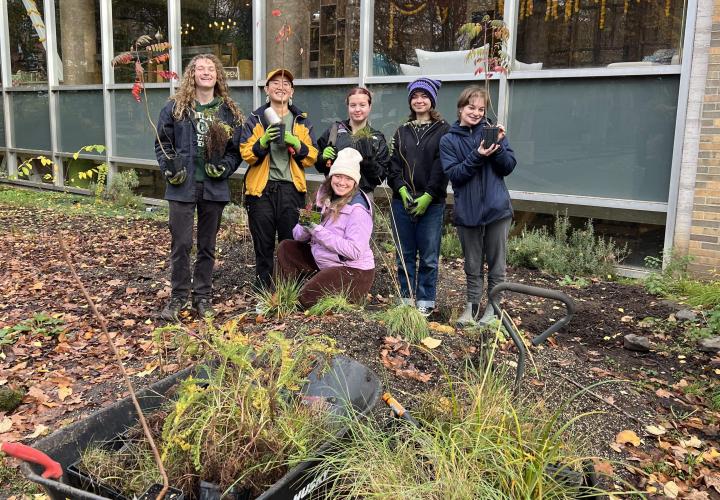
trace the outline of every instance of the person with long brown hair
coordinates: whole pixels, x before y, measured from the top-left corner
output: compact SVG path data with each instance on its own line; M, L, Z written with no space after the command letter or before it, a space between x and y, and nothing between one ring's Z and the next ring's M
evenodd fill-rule
M389 151L385 137L382 132L370 126L369 119L372 108L372 93L364 87L352 87L346 95L346 102L348 113L348 119L334 122L322 135L318 140L318 147L319 153L316 168L319 172L328 175L332 164L339 151L347 147L351 147L358 150L364 158L359 165L361 170L360 188L373 201L373 190L384 181L389 163Z
M200 316L213 315L212 302L212 272L214 267L216 239L224 206L231 200L228 179L240 164L239 143L243 114L230 96L221 62L212 53L195 56L187 66L178 90L160 112L155 143L157 161L166 180L165 198L169 203L169 224L171 236L171 298L160 313L161 318L170 321L177 321L180 310L185 307L192 289L192 303ZM198 215L197 230L197 255L192 276L190 270L190 255L193 244L193 224L196 210Z
M278 265L281 276L292 278L309 278L304 284L299 295L300 304L308 309L323 297L332 294L345 294L351 301L360 302L365 298L371 287L375 273L374 256L369 244L373 228L372 210L369 198L359 187L361 178L360 169L361 155L356 149L347 148L340 150L330 170L329 176L320 187L316 195L316 205L322 208L321 223L297 224L293 230L293 240L285 240L278 246Z

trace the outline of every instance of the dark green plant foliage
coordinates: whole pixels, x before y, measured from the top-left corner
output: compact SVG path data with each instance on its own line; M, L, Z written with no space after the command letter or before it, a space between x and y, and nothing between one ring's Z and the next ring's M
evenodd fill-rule
M615 268L628 254L627 246L620 246L611 239L606 239L596 235L590 219L582 229L572 229L568 215L557 215L552 234L546 228L523 230L520 235L510 239L507 246L507 260L510 265L538 269L555 275L586 276L606 276L615 274Z
M11 387L0 387L0 412L6 412L8 413L14 410L20 405L25 394L24 390L9 388Z

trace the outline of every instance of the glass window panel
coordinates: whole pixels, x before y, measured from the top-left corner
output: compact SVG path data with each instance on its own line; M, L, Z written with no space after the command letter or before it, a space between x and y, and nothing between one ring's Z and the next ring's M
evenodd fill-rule
M230 88L230 92L231 96L236 103L240 108L246 118L254 109L253 104L253 89L248 87L239 88L235 87L236 88Z
M676 76L612 79L518 80L511 82L508 136L518 160L518 167L506 180L510 189L539 192L663 202L667 201L672 157L676 108L679 80Z
M662 64L680 64L683 18L685 11L685 0L671 0L644 2L629 0L520 0L517 40L516 59L522 62L516 69L541 69L536 66L527 68L521 65L529 63L541 63L543 68L617 67L628 66L640 67Z
M410 112L406 84L369 85L369 89L373 92L373 105L370 117L373 127L382 131L388 141L391 140L397 128L408 119ZM470 84L467 82L445 82L441 87L438 96L437 109L446 121L453 124L457 119L457 100L462 90ZM490 94L493 102L497 102L498 88L497 82L493 81L490 84ZM491 112L490 116L494 118Z
M62 64L57 67L59 84L72 85L95 84L102 84L101 64L100 6L98 0L55 0L55 11L57 44Z
M166 42L168 35L168 23L167 0L112 0L113 31L113 48L115 55L131 50L132 46L140 36L147 35L151 37L154 42ZM133 64L116 65L114 72L116 83L130 83L135 81L135 74ZM162 63L145 65L147 82L159 82L166 81L158 75L158 71L165 71L169 69L169 61Z
M7 157L5 153L4 152L0 152L0 179L7 179L9 175L7 161Z
M46 40L43 7L43 0L8 0L7 4L12 81L12 86L25 85L47 85Z
M374 20L373 55L371 74L376 75L422 75L455 73L472 75L475 69L473 61L465 61L466 51L460 49L458 32L461 26L468 22L479 22L486 14L493 19L502 19L503 7L503 0L467 0L451 2L438 0L428 1L399 2L395 0L375 0L374 5Z
M13 92L10 97L12 104L12 120L13 118L15 144L13 146L18 148L49 151L51 147L49 119L49 109L48 92L43 91L35 92Z
M148 159L155 160L154 144L155 132L149 122L144 102L137 103L129 90L118 90L113 93L115 120L115 155L123 157ZM160 111L168 99L168 91L163 89L147 89L147 95L149 102L149 112L153 122L157 121Z
M104 162L93 160L80 158L76 159L70 158L65 158L63 162L64 176L64 181L66 186L87 189L92 188L97 181L97 175L92 171L92 177L85 175L81 178L80 173L87 174L91 169L96 168Z
M105 145L103 98L101 91L62 91L58 93L59 115L59 122L58 135L60 151L74 153L84 146L91 145Z
M53 184L53 165L43 165L42 161L35 156L25 155L18 155L18 178L21 179L39 183ZM27 174L23 173L26 168L21 168L25 162L29 162L27 164L28 169Z
M266 10L269 14L267 20L266 42L267 52L266 67L270 69L284 66L292 72L296 78L324 78L357 76L359 56L360 0L266 0ZM289 26L290 37L280 36L284 26ZM277 41L278 37L285 41Z
M138 177L139 184L135 191L136 195L158 199L163 199L165 190L166 182L164 177L160 171L156 169L150 169L125 166L118 166L119 171L135 170Z
M221 61L229 80L253 80L252 11L252 3L248 0L229 0L221 2L209 2L202 0L182 0L181 5L181 24L180 29L182 44L182 70L195 55L210 53L216 55Z

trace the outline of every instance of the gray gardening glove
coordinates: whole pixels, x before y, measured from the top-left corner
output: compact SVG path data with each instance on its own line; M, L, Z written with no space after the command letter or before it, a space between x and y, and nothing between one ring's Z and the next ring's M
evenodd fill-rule
M225 171L225 167L221 165L217 165L210 163L205 163L205 171L208 177L215 179L220 178Z
M170 184L175 185L180 185L184 183L187 178L187 173L184 167L178 171L173 175L171 171L167 170L164 173L167 180Z

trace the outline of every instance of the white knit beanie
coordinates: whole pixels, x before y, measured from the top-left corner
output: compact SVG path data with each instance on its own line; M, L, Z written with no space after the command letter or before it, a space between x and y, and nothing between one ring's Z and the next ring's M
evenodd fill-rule
M359 184L361 176L360 169L360 163L363 159L362 155L356 150L352 148L344 148L338 152L337 156L330 169L329 176L330 177L337 174L343 174L355 180L356 184Z

